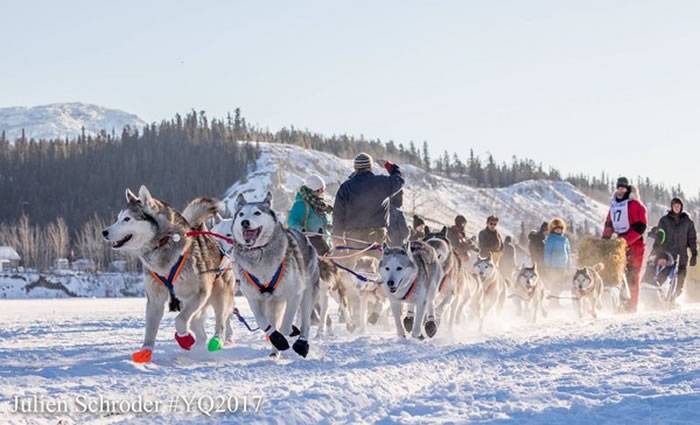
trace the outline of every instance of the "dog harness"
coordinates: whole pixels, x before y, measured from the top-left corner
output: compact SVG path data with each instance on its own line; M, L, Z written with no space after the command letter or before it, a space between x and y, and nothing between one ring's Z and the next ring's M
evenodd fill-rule
M405 300L410 300L415 290L418 279L418 275L417 273L416 277L412 283L410 288L409 289L401 299L402 300L407 301Z
M442 292L443 287L449 276L451 272L451 268L445 272L444 276L441 281L439 285L438 292Z
M244 269L240 268L241 272L251 286L255 287L259 290L261 294L266 293L266 292L272 294L283 277L286 266L286 256L280 264L275 273L270 281L266 284L261 283L259 279Z
M175 298L174 289L174 285L178 278L186 262L189 255L189 250L185 250L181 256L178 259L171 268L169 275L166 277L160 275L153 271L151 271L151 276L157 281L167 288L171 296Z

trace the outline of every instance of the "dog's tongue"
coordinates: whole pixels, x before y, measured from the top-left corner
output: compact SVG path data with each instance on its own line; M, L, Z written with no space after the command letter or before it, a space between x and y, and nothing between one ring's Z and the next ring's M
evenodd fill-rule
M255 239L256 238L257 238L258 233L258 229L248 229L243 232L244 239L246 239L246 241L250 241Z

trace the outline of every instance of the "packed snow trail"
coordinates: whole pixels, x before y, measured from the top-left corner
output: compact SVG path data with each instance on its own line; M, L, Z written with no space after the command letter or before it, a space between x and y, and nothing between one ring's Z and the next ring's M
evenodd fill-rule
M130 361L130 353L140 347L144 323L144 299L65 299L57 300L0 300L0 415L3 423L101 423L237 423L434 423L441 422L594 423L698 423L700 408L700 306L686 306L682 311L649 313L588 321L575 320L567 309L555 312L543 324L520 324L512 318L499 326L491 325L483 336L467 330L459 335L440 334L432 341L397 340L393 328L372 328L368 336L349 336L341 325L335 325L336 336L312 342L310 358L303 360L290 351L277 361L269 360L267 346L259 333L251 333L236 324L236 345L214 354L203 348L185 353L172 341L174 315L166 313L152 365L136 365ZM116 413L93 416L78 411L72 401L78 396L91 400L100 396L108 400L146 400L162 402L157 414ZM215 413L209 418L180 401L171 406L170 400L176 397L217 397L263 397L259 411ZM8 414L15 396L27 398L33 395L42 400L65 400L71 411L59 415ZM245 300L236 300L244 315L252 320Z

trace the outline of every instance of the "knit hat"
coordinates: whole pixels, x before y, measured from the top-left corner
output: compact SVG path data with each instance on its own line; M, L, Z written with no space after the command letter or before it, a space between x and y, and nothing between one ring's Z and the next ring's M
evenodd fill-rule
M413 227L415 230L418 226L422 225L425 225L425 223L423 219L416 215L414 215L413 218Z
M457 215L455 218L455 224L461 226L466 225L467 221L467 219L462 215Z
M373 163L373 159L369 154L362 152L355 157L353 166L356 171L371 170Z
M619 177L617 180L616 184L616 188L623 187L630 189L630 184L628 179L625 177Z
M326 186L324 181L322 177L318 175L314 174L311 175L305 180L304 185L312 191L325 190Z

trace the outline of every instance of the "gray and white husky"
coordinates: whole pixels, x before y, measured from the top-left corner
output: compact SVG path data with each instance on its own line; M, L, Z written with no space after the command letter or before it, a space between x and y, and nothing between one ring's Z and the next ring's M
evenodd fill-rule
M497 309L499 313L502 309L506 298L507 283L499 271L491 256L484 257L479 256L472 266L472 275L478 280L480 288L474 304L474 308L471 313L476 316L479 322L479 330L483 330L484 320L491 310Z
M516 305L517 311L519 316L524 314L532 323L536 323L539 314L546 318L547 313L544 307L545 291L544 284L539 275L536 264L531 267L527 267L523 264L517 273L513 284L511 287L512 296Z
M440 281L436 298L436 312L439 323L447 308L449 308L449 316L447 323L450 328L459 323L463 317L463 309L477 293L479 288L478 282L467 273L463 261L455 251L447 238L447 227L443 227L440 232L432 232L428 230L424 238L425 242L435 249L438 260L441 264L444 274Z
M216 214L219 202L205 198L199 198L192 201L181 214L164 202L154 198L145 186L141 186L137 196L127 188L126 193L127 206L119 214L116 221L102 232L105 240L111 243L112 249L126 253L140 259L144 268L145 291L147 299L145 336L142 350L135 353L132 357L135 362L148 362L151 358L165 303L170 299L170 311L179 311L175 321L175 338L183 349L189 350L196 343L205 343L207 337L204 327L207 306L213 307L216 320L214 336L209 342L209 351L217 351L232 334L228 319L234 307L234 274L230 271L219 271L222 255L215 241L207 236L187 237L186 232L193 230L204 230L204 221Z
M300 232L284 227L271 207L272 195L268 192L264 200L259 202L248 202L241 193L236 199L231 231L234 241L232 253L241 286L241 291L247 299L258 324L268 337L273 347L273 357L289 348L288 336L299 336L292 346L295 352L304 357L308 354L311 316L318 295L319 285L319 260L315 250L305 235ZM300 319L300 330L293 326L298 312Z
M421 328L425 327L425 332L428 337L433 337L437 331L434 304L439 284L443 274L442 266L438 260L435 250L427 243L413 241L404 247L394 248L383 245L383 255L380 261L379 271L386 296L389 300L397 331L398 337L405 337L404 327L411 328L411 335L415 338L423 339ZM402 304L409 304L409 316L402 322ZM410 315L415 311L415 317Z
M604 263L599 263L593 266L577 269L574 275L572 283L572 293L575 299L575 307L580 318L590 315L595 319L598 315L598 311L602 309L602 300L605 287L600 273L604 268Z

